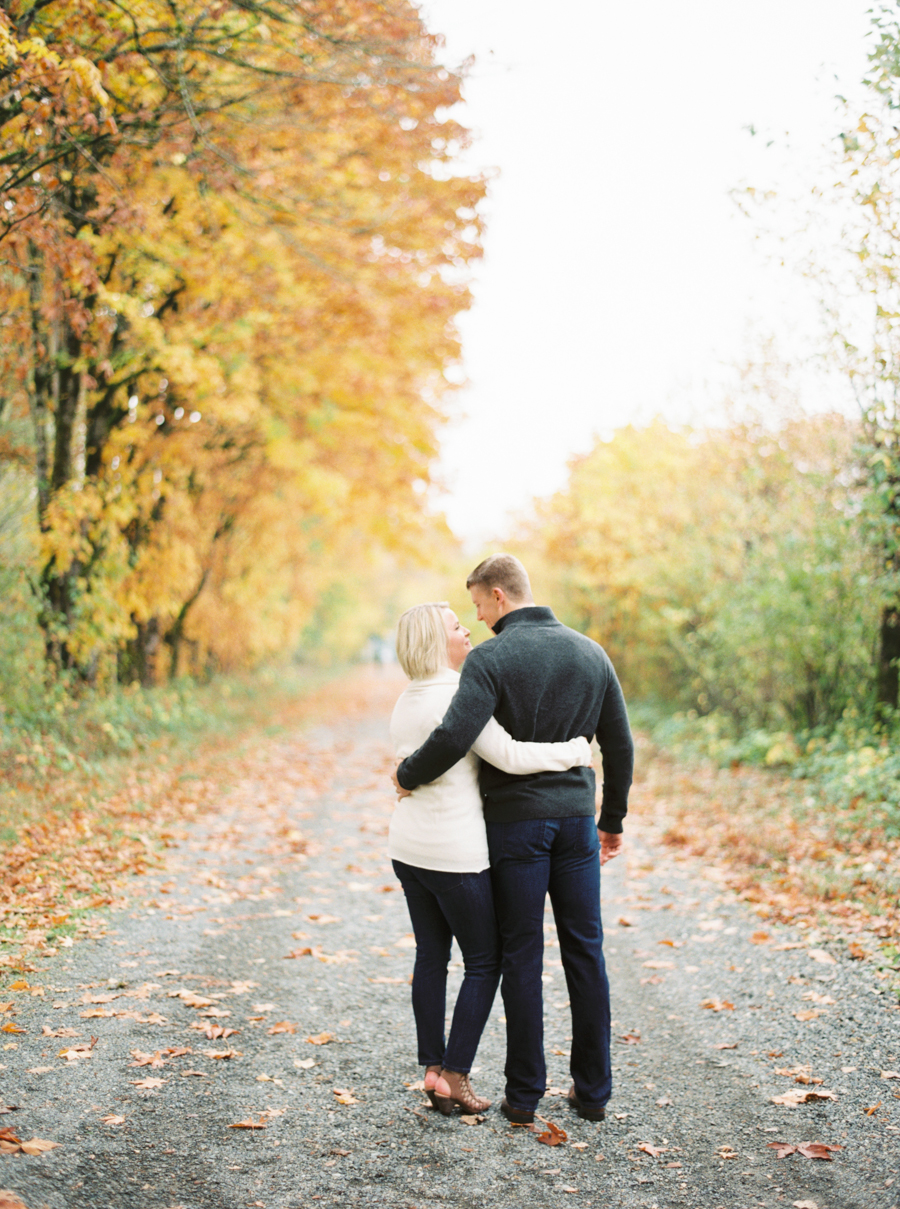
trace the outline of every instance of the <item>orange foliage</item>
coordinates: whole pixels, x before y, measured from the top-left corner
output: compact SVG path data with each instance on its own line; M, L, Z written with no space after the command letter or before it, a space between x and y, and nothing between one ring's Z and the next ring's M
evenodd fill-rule
M479 253L481 180L452 174L448 166L468 134L445 114L459 97L460 77L439 65L438 44L407 0L226 4L54 0L38 8L21 0L0 13L0 55L12 104L0 126L6 176L0 183L0 235L8 269L0 282L0 312L8 333L0 375L32 424L39 510L45 633L57 661L89 675L116 648L122 675L153 679L161 641L168 641L173 671L185 649L230 665L295 642L336 562L364 565L368 548L415 549L427 527L419 502L444 414L445 368L459 356L453 316L470 301L461 270Z

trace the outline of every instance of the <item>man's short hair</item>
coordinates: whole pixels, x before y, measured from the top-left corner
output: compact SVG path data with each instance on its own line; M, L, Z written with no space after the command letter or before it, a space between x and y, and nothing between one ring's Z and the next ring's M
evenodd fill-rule
M527 572L521 562L513 556L505 553L498 553L490 556L481 562L470 574L466 582L467 589L477 586L491 590L495 587L501 588L512 601L533 601L532 591Z
M427 679L448 665L448 649L444 610L449 608L448 602L429 602L413 606L405 611L399 619L396 646L398 660L404 672L410 680Z

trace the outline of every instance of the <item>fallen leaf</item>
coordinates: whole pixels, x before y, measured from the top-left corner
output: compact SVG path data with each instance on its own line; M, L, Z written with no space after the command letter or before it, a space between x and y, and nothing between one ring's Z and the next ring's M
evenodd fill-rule
M738 1156L734 1149L727 1145L724 1145L717 1148L716 1153L722 1160L732 1160L737 1159Z
M149 1090L157 1089L163 1086L168 1080L156 1077L147 1077L141 1080L131 1081L134 1086L140 1089Z
M273 1003L256 1003L252 1005L254 1011L264 1013L274 1010L277 1006Z
M709 998L701 1001L700 1007L711 1010L715 1012L719 1012L725 1010L734 1011L734 1005L729 1001L716 998Z
M776 1157L780 1159L794 1153L797 1148L795 1145L777 1141L773 1141L766 1144L768 1148L776 1149Z
M175 1058L187 1055L193 1052L190 1047L180 1046L171 1046L164 1048L161 1052L168 1055L171 1058Z
M322 1032L320 1033L306 1038L307 1043L318 1046L329 1044L335 1040L334 1036L328 1032Z
M757 945L766 943L771 940L771 935L764 931L755 931L749 938L750 943Z
M770 1102L791 1107L807 1103L813 1103L819 1100L837 1100L835 1093L824 1089L811 1089L802 1091L798 1090L793 1090L778 1096L772 1097Z
M883 1079L891 1080L894 1079L900 1079L900 1072L892 1071L882 1071L880 1077Z
M190 1069L192 1070L185 1070L180 1072L181 1077L207 1077L206 1072Z
M808 1158L832 1161L832 1152L842 1149L841 1145L831 1145L813 1142L811 1143L800 1143L797 1147L798 1152Z
M233 1028L214 1025L208 1022L194 1021L188 1027L201 1031L208 1040L215 1040L224 1039L240 1031Z
M738 1048L738 1042L728 1043L723 1043L725 1042L715 1044L711 1047L717 1050L729 1050Z
M485 1119L484 1115L470 1114L461 1114L459 1119L463 1123L470 1126L480 1125Z
M794 1017L799 1021L804 1022L815 1019L824 1014L820 1009L806 1009L793 1013Z
M200 1015L205 1018L218 1018L229 1017L231 1014L230 1010L224 1009L218 1007L214 1007L202 1011Z
M617 921L617 925L624 927L630 927L634 926L631 921L623 917L619 917Z
M60 1146L60 1143L35 1137L20 1144L20 1148L23 1153L30 1155L38 1155L49 1151Z
M22 979L18 979L11 983L9 989L16 991L20 991L30 989L30 987L27 981Z
M642 967L650 969L661 970L676 969L676 963L669 961L661 961L649 960L643 962Z
M584 1142L577 1142L570 1145L570 1149L577 1150L581 1150L586 1149L588 1144Z
M537 1135L537 1141L548 1146L554 1147L567 1141L567 1133L552 1122L548 1121L543 1118L539 1118L547 1127L545 1131Z
M294 1059L292 1064L296 1067L302 1069L310 1069L316 1065L315 1059L310 1058L304 1059ZM424 1082L421 1083L424 1090Z
M228 1128L239 1129L263 1129L267 1128L267 1123L261 1115L259 1120L255 1121L250 1117L245 1120L235 1123L229 1125Z
M333 1088L333 1094L335 1095L337 1102L343 1105L349 1105L361 1103L353 1094L352 1090L348 1089Z
M12 1190L0 1189L0 1209L28 1209L25 1204Z
M80 1017L84 1019L101 1018L113 1018L117 1013L110 1009L96 1008L92 1008L80 1013Z
M56 1068L49 1066L38 1066L31 1068L26 1068L26 1073L41 1074L50 1072Z
M836 960L831 954L824 950L820 949L810 949L807 954L811 960L824 964L837 964Z
M562 1184L561 1189L564 1193L575 1194L579 1192L578 1188L573 1186L563 1185Z
M881 1107L881 1102L879 1102L874 1105L863 1109L866 1115L871 1116Z
M73 1038L79 1036L78 1032L74 1028L62 1027L55 1030L45 1024L42 1028L42 1036L57 1038L68 1037Z
M166 1064L159 1050L152 1054L143 1052L135 1049L130 1051L131 1056L136 1060L130 1065L133 1067L139 1067L148 1066L152 1068L161 1068Z
M87 1059L93 1057L90 1046L79 1046L77 1047L65 1048L59 1051L58 1056L71 1063L83 1059Z
M269 1035L282 1034L295 1034L298 1028L297 1024L287 1021L280 1021L274 1023L267 1031Z
M225 1050L203 1050L202 1053L211 1059L218 1060L227 1060L239 1056L239 1053L233 1049L230 1048Z
M309 957L313 956L312 949L309 946L293 950L284 956L284 959L294 959L302 957Z
M214 1000L200 996L189 990L182 989L167 992L169 998L178 998L188 1006L195 1008L202 1008L214 1006Z
M658 1147L646 1142L638 1142L636 1148L641 1151L655 1158L658 1157L668 1149L667 1147Z
M111 1125L119 1125L125 1122L125 1115L108 1114L100 1119L102 1124Z
M641 1040L640 1033L633 1032L618 1036L618 1040L626 1044L639 1044Z
M668 1097L663 1096L655 1101L656 1106L662 1107L671 1106L673 1105L673 1101Z
M793 1209L819 1209L817 1202L808 1199L803 1201L792 1202Z
M27 1031L12 1021L0 1026L0 1031L11 1034L23 1034Z
M849 955L856 960L864 960L867 955L865 950L857 942L850 942L847 947Z

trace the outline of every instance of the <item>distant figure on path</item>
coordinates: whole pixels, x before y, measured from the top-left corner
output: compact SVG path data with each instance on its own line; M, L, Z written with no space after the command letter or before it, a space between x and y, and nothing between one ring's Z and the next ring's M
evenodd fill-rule
M482 758L514 777L591 764L590 744L580 736L565 742L515 742L489 714L462 754L413 795L405 795L396 805L389 830L389 854L405 894L416 941L412 994L420 1063L425 1066L425 1089L434 1106L447 1115L457 1106L470 1113L486 1111L491 1102L475 1095L468 1076L499 982L500 951L489 867L488 847L478 785L478 770ZM415 605L399 618L397 656L411 683L397 701L391 721L391 733L398 759L409 755L441 721L459 686L459 670L471 651L469 634L446 603ZM462 952L465 970L447 1043L444 1036L447 969L454 936Z
M633 745L625 703L612 663L600 645L561 624L549 608L535 606L526 569L511 555L495 554L476 567L466 582L479 617L497 636L474 649L465 660L457 691L442 720L418 749L400 763L393 777L398 793L415 790L414 798L459 762L492 717L518 741L561 741L578 735L599 740L603 767L603 792L599 823L595 826L595 775L591 766L515 775L485 758L479 776L487 833L495 902L502 943L502 993L507 1019L506 1095L500 1109L512 1123L530 1124L547 1085L543 1037L542 981L544 904L549 891L572 1010L570 1105L585 1119L602 1121L611 1092L609 990L603 955L599 897L601 865L621 852L623 823L633 771Z

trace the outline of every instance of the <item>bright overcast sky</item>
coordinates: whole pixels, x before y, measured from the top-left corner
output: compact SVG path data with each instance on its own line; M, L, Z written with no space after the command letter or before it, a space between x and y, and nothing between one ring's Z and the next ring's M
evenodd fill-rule
M808 164L840 128L833 97L854 90L864 70L869 0L699 0L646 0L641 5L603 0L574 0L557 8L530 0L425 0L422 8L431 29L446 35L448 60L477 56L460 117L479 136L467 163L499 170L490 191L485 261L477 268L476 305L461 321L469 386L458 398L464 417L446 434L441 469L451 493L441 501L457 534L473 542L506 531L507 517L565 483L567 458L589 448L596 434L658 413L681 419L715 394L729 367L746 359L758 337L776 333L784 354L795 357L814 321L807 287L764 257L728 192L741 184L781 182L783 153L765 146L770 137L789 144L793 188L817 174Z

